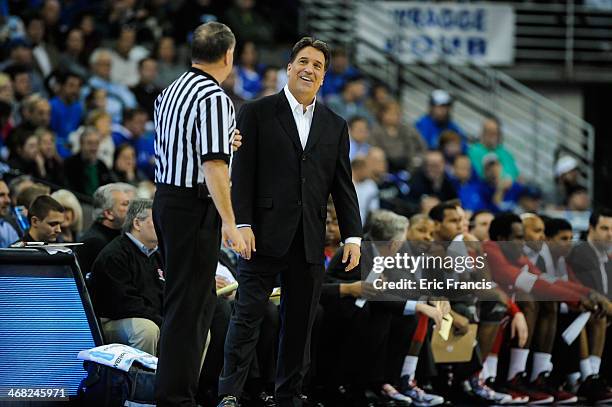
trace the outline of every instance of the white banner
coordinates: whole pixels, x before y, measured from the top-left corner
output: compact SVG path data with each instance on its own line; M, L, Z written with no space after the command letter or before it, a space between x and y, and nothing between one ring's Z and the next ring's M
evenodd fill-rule
M362 41L367 41L376 47L391 51L406 63L418 61L433 63L443 60L452 64L474 63L494 65L505 65L512 64L514 60L515 13L512 7L508 5L406 2L399 1L384 2L360 3L357 14L357 32Z

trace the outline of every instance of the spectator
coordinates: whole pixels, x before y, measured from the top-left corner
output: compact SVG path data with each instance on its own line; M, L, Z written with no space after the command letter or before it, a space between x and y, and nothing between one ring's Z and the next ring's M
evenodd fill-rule
M262 89L259 93L257 97L259 98L275 94L279 92L278 85L278 68L272 66L268 66L264 71L262 77Z
M332 95L339 95L344 86L345 82L350 78L357 76L359 73L354 67L350 66L348 55L346 50L342 48L335 48L332 50L330 67L325 76L325 81L321 87L320 94L325 100ZM371 114L375 114L379 110L373 110Z
M80 136L86 127L92 127L96 129L100 135L100 145L98 151L98 157L108 168L112 168L115 145L112 136L112 119L110 115L104 111L99 109L96 109L89 112L85 121L85 125L70 135L70 143L72 147L72 152L75 153L80 150Z
M135 200L130 203L121 235L115 238L101 250L92 267L93 301L96 313L101 319L103 330L108 341L126 344L153 355L157 355L157 348L162 320L162 312L164 277L160 255L157 249L157 239L152 218L152 200Z
M218 21L218 7L215 7L212 0L197 0L195 1L186 1L181 4L176 13L175 21L179 21L182 23L174 25L173 30L174 39L179 43L184 43L189 40L190 33L199 25L211 21Z
M5 102L11 105L15 102L15 96L12 82L11 78L8 74L0 72L0 101Z
M370 135L369 136L370 131L369 124L365 117L355 116L348 121L350 142L349 158L352 162L357 156L366 156L370 148L370 144L368 143Z
M14 65L9 67L4 70L6 74L8 74L11 80L11 85L13 92L15 102L20 103L32 94L32 82L27 68L23 66L19 65Z
M45 89L43 79L39 73L34 68L34 58L32 52L32 44L24 38L22 38L10 41L9 48L10 49L9 58L0 63L0 70L4 71L8 69L12 69L16 66L20 67L26 71L29 77L30 82L33 92L44 93Z
M228 75L228 77L222 82L221 86L230 99L234 105L235 112L239 112L241 108L245 101L244 99L235 92L236 76L235 70L232 70Z
M155 100L161 91L155 84L158 76L157 61L149 56L140 60L138 64L139 75L140 79L137 85L130 89L135 96L139 106L145 110L151 119L153 117Z
M99 88L104 89L107 93L107 103L106 110L111 114L114 122L119 122L124 109L135 108L137 104L136 99L128 87L120 83L116 83L111 80L111 75L113 60L113 55L110 51L103 49L98 49L90 56L90 66L92 74L84 91L84 95L88 95L92 88Z
M93 211L94 222L90 228L83 233L83 235L78 240L84 244L76 247L77 256L83 275L87 275L91 270L91 268L97 256L100 252L111 240L120 235L120 230L125 220L130 198L124 184L116 183L105 185L97 189L94 194L94 213Z
M566 205L569 196L569 192L580 185L579 180L580 173L578 167L578 162L574 157L567 155L562 155L557 161L554 168L555 178L555 188L552 194L549 198L550 201L559 206Z
M471 211L476 211L484 208L485 206L481 196L480 183L474 172L473 172L470 160L466 155L460 155L456 157L452 166L451 176L451 180L461 202L461 206L465 209Z
M157 44L155 54L158 64L158 75L156 85L160 88L165 88L182 74L185 72L186 68L183 64L179 63L177 56L174 39L171 37L166 36L161 38Z
M50 121L51 109L48 101L36 93L26 99L22 106L22 113L23 119L19 126L15 127L9 135L9 137L6 141L8 147L11 154L11 156L17 153L16 149L18 145L22 144L24 140L21 139L29 137L38 127L48 128Z
M502 167L502 176L516 181L519 175L519 171L516 165L515 160L511 153L506 149L502 143L502 134L500 120L493 116L487 116L483 122L480 142L471 145L468 150L468 154L472 162L474 168L479 177L484 178L484 170L482 166L482 159L486 154L491 153L496 154Z
M64 169L63 162L56 149L56 139L54 134L50 130L43 128L38 128L34 134L37 136L39 150L44 164L45 180L49 181L57 186L61 186L65 185Z
M120 182L124 182L136 186L140 183L147 180L146 176L141 171L137 169L136 162L136 155L134 147L128 143L122 143L115 150L113 171L115 178Z
M34 132L27 136L20 137L15 152L9 160L8 163L12 168L22 174L31 175L38 178L44 178L46 174L44 166L44 161L40 153L38 139L37 135Z
M358 201L362 224L365 224L369 213L375 210L378 210L380 206L379 197L379 191L376 182L371 179L367 161L365 157L356 157L351 163L353 181L357 195Z
M12 205L16 205L17 200L17 196L18 196L26 189L35 184L30 175L21 175L12 179L9 184L9 194L12 200Z
M475 236L478 240L482 242L490 240L489 233L489 227L494 217L494 215L490 211L482 209L484 210L475 211L472 215L470 219L469 229L469 233Z
M272 44L274 32L271 24L255 10L255 0L235 0L235 5L226 12L224 20L227 25L232 28L238 43L246 41L252 41L258 44Z
M375 125L372 131L370 143L381 148L385 151L389 165L389 171L393 173L398 171L405 170L411 172L422 164L424 155L427 149L426 145L422 138L413 126L402 124L401 117L401 107L397 101L390 101L383 105L377 116L379 125Z
M4 180L0 179L0 248L4 248L8 247L19 239L19 236L15 227L10 223L9 219L11 208L11 200L8 186Z
M29 208L28 213L28 219L30 227L24 237L13 246L20 247L19 243L36 242L52 243L56 242L58 237L61 232L61 225L64 221L64 209L61 204L49 196L44 195L35 199Z
M121 28L115 49L110 52L112 60L112 65L110 75L111 81L115 83L130 87L136 85L139 81L138 62L148 56L148 51L143 47L136 44L136 32L134 28L127 26Z
M370 91L370 97L366 100L365 105L371 115L377 115L386 103L393 99L391 95L388 87L385 83L377 82L371 86ZM327 76L326 79L327 82Z
M78 28L73 28L67 34L64 46L64 51L60 54L57 65L63 68L78 75L84 79L88 77L89 73L86 60L85 51L84 35L82 30Z
M83 227L83 219L82 208L76 196L71 192L64 189L60 189L51 194L51 197L60 203L64 209L64 221L61 225L61 232L58 239L64 242L72 243L77 241L77 238L81 232Z
M480 194L484 204L484 208L496 213L502 211L512 210L517 203L522 188L518 183L514 182L509 178L502 178L502 168L496 154L492 153L483 156L482 163L484 170L484 180L480 180Z
M451 130L446 130L441 133L439 143L439 150L443 153L445 160L447 169L449 172L457 156L462 155L462 149L461 136L457 133Z
M364 106L364 99L366 95L366 86L365 81L362 77L356 76L347 79L340 94L330 96L327 100L327 105L337 114L346 120L350 120L351 117L359 115L358 116L366 117L371 124L373 122L372 117Z
M419 202L421 195L433 195L438 197L442 202L457 198L457 193L454 188L450 179L445 172L444 158L441 152L437 151L428 151L425 156L425 159L422 167L416 171L410 182L410 191L408 197L412 202Z
M35 15L27 21L26 29L28 40L32 43L33 47L32 53L34 61L34 65L43 78L45 78L50 75L53 70L57 67L58 59L58 52L54 44L45 41L45 24L41 16Z
M99 110L107 112L108 100L108 94L106 90L101 88L93 88L87 96L85 100L85 111Z
M114 125L112 137L116 146L125 143L130 143L135 149L137 156L137 166L145 173L148 178L153 179L155 167L154 134L146 131L147 113L142 109L137 108L132 110L127 110L124 115L123 126Z
M50 188L46 185L39 183L33 183L33 184L22 189L16 196L16 206L21 206L25 208L26 216L29 208L36 199L40 196L46 195L50 195Z
M90 127L86 127L80 135L80 151L67 159L64 162L66 172L67 186L74 191L87 195L92 196L94 192L100 186L114 181L111 171L106 166L98 157L98 152L100 144L100 133L94 128Z
M251 41L247 41L242 46L239 52L239 62L234 68L236 73L235 90L236 94L247 100L253 99L262 91L262 78L257 69L257 52L255 44Z
M45 36L48 42L52 44L59 44L59 40L62 36L61 30L59 22L62 10L59 0L44 0L40 10L40 14L44 22L45 32Z
M451 114L453 99L449 93L441 89L437 89L431 92L429 103L429 112L418 120L415 125L418 130L430 149L437 149L439 146L439 138L443 130L451 130L459 134L462 139L462 151L466 151L466 137L464 133L452 119Z
M68 138L69 134L77 129L82 121L84 112L79 99L80 92L83 81L78 75L70 72L60 72L56 77L59 87L57 95L50 100L51 112L50 127L56 134L58 143L57 148L58 152L62 158L66 158L71 155Z
M542 194L541 190L537 186L531 185L523 185L518 195L518 200L517 205L514 209L514 212L519 215L525 213L539 213L541 209L542 205Z
M568 193L567 202L565 209L570 211L574 211L585 212L590 210L591 206L591 200L588 191L585 187L581 186L576 186L571 189Z
M380 208L387 209L403 215L411 215L414 211L414 207L409 203L407 198L410 188L406 179L396 174L389 174L387 161L384 151L378 147L371 147L368 152L366 159L367 166L369 170L371 179L376 183L380 192Z

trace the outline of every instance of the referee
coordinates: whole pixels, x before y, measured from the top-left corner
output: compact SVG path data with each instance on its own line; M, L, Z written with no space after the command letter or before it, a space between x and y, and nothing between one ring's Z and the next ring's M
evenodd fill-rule
M215 21L198 26L193 35L191 68L163 90L156 100L154 113L156 168L155 174L156 190L153 207L153 216L165 270L165 285L163 319L160 336L156 391L157 406L194 406L205 343L215 306L215 274L220 246L220 233L225 245L240 253L245 251L245 243L237 229L231 203L228 165L231 152L231 136L237 133L233 104L219 85L232 70L235 37L228 27Z

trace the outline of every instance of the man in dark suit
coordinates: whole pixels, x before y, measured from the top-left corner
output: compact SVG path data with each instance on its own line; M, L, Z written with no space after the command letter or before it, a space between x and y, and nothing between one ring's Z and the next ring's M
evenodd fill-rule
M612 245L612 210L608 209L602 209L591 214L589 221L589 229L586 242L582 242L576 245L568 257L568 261L575 273L577 278L585 285L605 295L609 298L612 294L612 262L609 261L609 252Z
M238 126L244 135L243 146L236 155L232 171L232 199L238 224L247 244L238 265L238 292L225 346L225 364L219 383L219 394L225 396L219 406L228 407L236 406L247 376L259 332L259 327L269 296L279 278L281 283L281 323L276 380L276 398L279 406L302 406L304 397L300 395L304 374L308 367L310 335L324 275L324 256L326 205L330 193L335 205L342 237L345 242L342 260L348 272L358 264L360 255L361 225L356 194L351 178L347 122L315 100L329 64L329 49L325 43L305 37L294 46L287 69L288 85L279 93L244 105L238 117Z

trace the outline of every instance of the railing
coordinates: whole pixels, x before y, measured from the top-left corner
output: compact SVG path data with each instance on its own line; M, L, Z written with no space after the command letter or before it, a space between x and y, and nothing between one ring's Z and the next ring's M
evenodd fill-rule
M373 78L388 84L401 99L405 110L404 119L412 124L427 109L429 92L436 87L449 90L457 99L454 109L454 117L473 139L480 135L480 128L484 115L494 113L503 123L504 144L514 155L522 174L526 179L548 190L552 186L554 163L560 154L568 153L579 159L581 173L588 188L592 193L594 141L594 129L588 123L500 71L485 66L467 65L460 66L441 63L429 65L421 64L405 64L376 45L381 43L376 36L387 35L392 24L389 16L374 2L359 1L306 0L305 27L320 38L335 44L351 47L355 51L354 60L360 70Z

